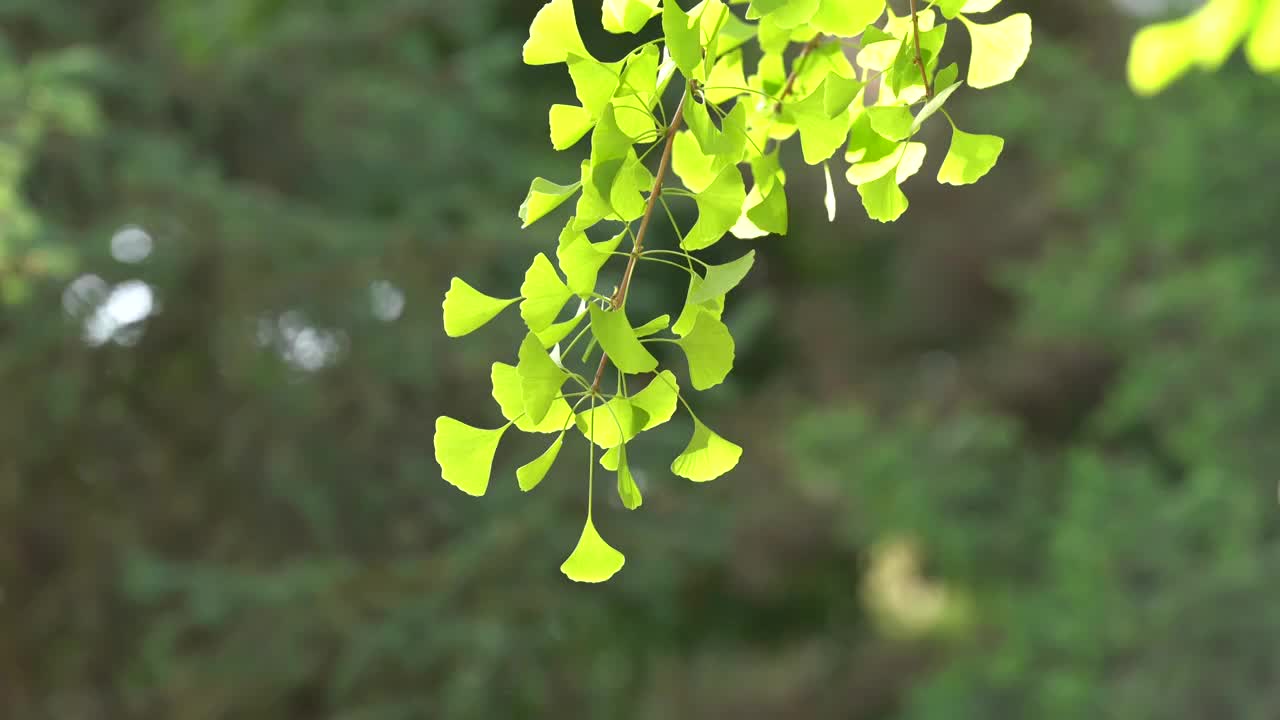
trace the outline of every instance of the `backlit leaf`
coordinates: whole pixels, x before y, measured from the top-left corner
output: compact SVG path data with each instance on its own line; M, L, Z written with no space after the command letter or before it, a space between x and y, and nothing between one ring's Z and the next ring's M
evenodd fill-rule
M676 0L669 0L664 3L662 23L666 46L679 70L687 77L693 77L695 71L702 59L702 49L696 24L690 18L677 4Z
M623 310L606 311L593 304L589 308L592 331L601 346L615 366L621 371L628 374L651 372L657 368L658 360L640 343Z
M508 426L490 430L473 427L447 416L437 418L434 439L435 456L442 469L442 478L468 495L481 496L485 494L490 478L494 456L498 445Z
M636 429L637 433L647 431L670 420L676 411L679 387L675 376L670 370L665 370L660 373L642 390L628 399L636 412L634 418L641 421Z
M734 288L746 277L754 263L755 251L752 250L738 259L725 264L708 266L703 281L695 292L690 296L689 301L696 304L700 304L718 297L724 296Z
M522 398L525 410L530 420L535 424L543 421L547 415L563 384L568 378L567 372L553 361L533 334L528 334L519 348L517 370L521 379Z
M491 394L498 405L504 418L514 422L519 431L533 433L551 433L560 432L566 428L573 415L572 409L563 398L554 399L545 417L540 422L534 423L525 411L522 377L515 366L498 362L491 366Z
M989 88L1011 80L1026 60L1032 44L1032 24L1030 16L1025 13L1019 13L992 24L979 24L960 16L963 23L969 30L972 41L972 51L967 83L975 89Z
M618 462L615 468L617 475L617 488L620 500L627 509L634 510L642 505L642 496L627 463L626 450L625 446L619 446L617 450L618 454Z
M538 253L530 267L526 272L520 291L524 299L520 305L520 313L529 329L535 332L544 330L553 324L566 302L573 297L573 293L562 280L552 264L544 254Z
M443 302L444 329L449 337L460 337L466 335L483 326L495 317L504 309L519 300L519 298L503 299L496 298L483 294L455 276L452 280Z
M529 65L540 65L566 62L571 53L583 56L589 56L581 39L577 25L572 0L550 0L536 15L531 25L529 37L523 47L523 61Z
M881 222L892 222L899 218L906 210L909 204L906 196L901 190L897 181L895 172L889 172L879 179L858 185L858 190L868 215L872 219Z
M737 465L742 453L742 448L713 432L694 416L694 432L686 448L674 460L671 466L672 474L697 482L705 482L713 480L732 470Z
M617 34L626 33L637 33L646 25L651 18L659 12L658 5L658 0L604 0L602 10L602 25L606 31Z
M606 543L596 529L589 515L577 545L571 554L563 563L560 569L562 573L575 582L597 583L606 581L620 570L626 561L624 555Z
M522 228L528 227L557 208L575 194L581 186L581 182L576 182L570 185L560 185L539 177L533 181L527 196L518 211L518 216L522 221Z
M517 469L517 476L518 484L521 490L527 492L532 490L541 482L556 460L563 444L564 437L561 433L553 442L540 456Z
M713 183L697 195L696 202L699 213L698 220L685 237L682 246L685 250L692 251L707 248L719 241L735 224L741 213L746 196L746 192L741 173L736 166L731 165L724 168Z
M844 37L852 37L858 35L868 25L879 19L885 10L886 4L885 0L820 0L818 10L809 21L814 28L823 33Z
M938 180L941 184L964 185L975 183L984 176L994 167L1004 147L1004 139L997 136L970 134L954 128L950 148L939 171Z
M700 309L688 334L676 341L687 356L691 386L697 390L706 390L721 383L732 369L735 355L734 341L726 325L711 313Z

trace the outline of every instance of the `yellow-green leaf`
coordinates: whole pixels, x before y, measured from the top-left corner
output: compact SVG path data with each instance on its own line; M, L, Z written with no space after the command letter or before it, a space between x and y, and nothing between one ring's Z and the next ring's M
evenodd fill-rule
M573 296L573 292L562 280L549 260L543 253L538 253L530 267L526 272L520 291L524 299L520 305L520 313L529 329L535 332L543 331L552 325L564 306Z
M950 148L939 171L938 180L941 184L964 185L975 183L984 176L994 167L1004 147L1004 139L997 136L966 133L954 127Z
M711 313L700 309L688 333L676 342L687 356L691 385L698 390L705 390L720 384L732 369L735 355L735 344L727 326Z
M968 84L975 89L984 89L1012 80L1027 58L1032 44L1032 24L1030 16L1025 13L1018 13L993 24L978 24L961 15L960 19L969 31L972 42L972 51L968 76Z
M500 440L509 425L490 430L473 427L447 416L437 418L434 439L435 456L442 469L442 478L468 495L481 496L485 494L491 475L493 459Z
M573 0L550 0L536 15L530 29L530 35L523 47L523 61L529 65L540 65L566 62L571 54L589 56L581 39L575 18Z
M560 432L566 428L573 414L572 409L564 399L558 398L553 401L549 410L540 422L533 422L525 410L523 384L518 368L501 362L491 365L491 394L498 405L504 418L515 423L516 427L523 432L538 433L551 433Z
M564 435L560 434L553 442L540 456L517 469L517 476L518 484L521 490L527 492L535 488L543 479L554 463L563 444Z
M519 349L517 369L521 379L522 401L529 418L535 424L543 421L568 377L566 371L554 362L543 348L536 336L531 333L526 336Z
M732 470L737 464L741 456L742 448L713 432L694 416L694 432L686 448L676 457L671 466L672 473L695 482L705 482L713 480Z
M466 335L483 326L495 317L504 309L520 298L500 299L483 294L459 278L451 279L451 284L443 302L444 325L446 333L449 337L460 337Z
M560 568L562 573L575 582L597 583L606 581L620 570L626 561L623 554L606 543L596 529L589 515L576 547Z
M639 341L623 310L606 311L593 304L589 308L592 331L601 346L615 366L624 373L631 374L650 372L657 368L658 361Z
M658 5L658 0L604 0L602 10L602 23L605 30L613 34L630 33L637 33L646 25L651 18L659 12Z

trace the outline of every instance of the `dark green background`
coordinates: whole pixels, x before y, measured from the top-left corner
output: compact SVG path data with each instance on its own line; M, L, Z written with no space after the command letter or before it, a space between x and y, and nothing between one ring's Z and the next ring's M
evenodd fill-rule
M536 493L518 493L513 469L537 453L539 442L504 441L489 496L477 502L441 482L430 444L438 414L493 427L487 364L512 359L520 328L514 313L463 341L444 338L439 303L453 274L495 295L512 295L533 253L554 246L553 220L521 233L515 212L532 177L571 178L582 152L553 153L546 138L546 106L572 97L563 68L519 65L534 0L4 0L0 5L0 718L19 720L358 720L508 718L1015 720L1280 718L1280 510L1276 505L1280 380L1280 82L1251 74L1240 60L1143 102L1123 85L1124 54L1136 22L1105 2L1006 1L1036 18L1034 53L1013 84L955 98L957 123L1009 139L999 167L975 188L940 188L931 181L947 139L935 127L925 171L905 185L913 206L899 224L867 221L852 187L841 185L839 220L826 223L820 174L792 159L792 235L752 242L760 261L725 314L738 339L738 368L727 384L696 399L700 416L747 451L735 472L704 487L673 478L665 468L687 437L687 422L673 422L632 455L647 501L636 514L602 504L596 523L629 560L607 586L574 586L556 571L582 526L586 459L570 449ZM875 598L879 547L913 542L922 581L948 599L943 623L909 632ZM65 292L87 274L100 288L141 279L158 305L141 325L85 339L98 297ZM680 278L645 267L632 301L647 318L679 300ZM598 2L577 3L588 46L603 57L619 57L629 41L600 32ZM154 237L154 251L138 265L112 259L111 236L132 224ZM402 293L403 312L390 322L375 315L371 287ZM732 239L714 252L730 258L745 246Z

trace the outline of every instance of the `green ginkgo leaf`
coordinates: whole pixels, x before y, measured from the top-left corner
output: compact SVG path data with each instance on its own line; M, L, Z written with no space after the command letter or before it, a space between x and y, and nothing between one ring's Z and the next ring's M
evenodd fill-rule
M520 315L530 330L536 332L543 331L552 325L564 306L575 295L562 280L549 260L543 253L538 253L530 267L526 272L520 291L523 299L520 305Z
M561 239L557 252L557 260L571 290L577 295L585 299L589 298L595 290L599 271L617 248L625 234L621 233L608 240L593 244L584 233L571 231L571 222Z
M670 420L677 408L679 388L675 375L670 370L665 370L660 373L642 390L628 399L634 410L633 419L640 421L636 430L636 434L649 430Z
M702 282L695 293L689 297L689 301L696 304L700 304L712 299L726 295L733 289L746 277L753 265L756 251L752 250L736 260L724 264L708 266Z
M696 390L705 390L720 384L732 370L735 353L734 341L726 325L711 313L704 310L700 310L689 332L677 341L687 357L691 384Z
M519 298L501 299L492 297L480 292L460 279L455 277L451 281L450 287L445 296L443 303L444 328L448 337L459 337L464 336L483 326L495 317L504 309L519 300Z
M636 338L641 338L649 336L669 327L671 319L669 315L663 314L635 329Z
M702 282L702 276L695 274L691 274L689 288L684 305L680 314L672 326L672 332L679 336L687 335L697 318L699 311L704 310L711 313L717 319L721 317L724 306L724 296L719 296L701 303L690 302L688 298L697 294Z
M1260 0L1264 3L1260 9L1252 31L1245 45L1245 54L1247 59L1258 73L1270 73L1280 70L1280 0Z
M563 444L564 435L560 434L553 442L540 456L517 469L517 476L518 484L521 490L527 492L535 488L544 478L556 460Z
M576 182L570 185L560 185L540 177L532 182L529 192L519 209L518 216L522 221L522 228L526 228L553 211L575 194L581 186L581 182Z
M880 178L873 181L858 185L858 190L868 215L871 219L886 223L895 221L905 212L909 204L908 199L899 186L895 171L890 171Z
M575 548L571 554L563 563L560 569L562 573L575 582L598 583L606 581L619 571L626 561L623 554L606 543L595 528L592 519L589 514L583 531Z
M969 31L972 41L972 51L968 76L968 84L975 89L984 89L1012 80L1027 58L1032 44L1032 24L1030 16L1025 13L1018 13L992 24L978 24L961 15L960 19Z
M960 12L968 14L980 14L994 9L1002 0L966 0L963 4Z
M841 111L832 115L827 112L828 103L826 87L828 80L821 85L803 100L791 106L791 114L798 120L802 155L808 165L817 165L829 159L836 150L845 143L852 125L852 117L848 111Z
M954 19L964 8L968 0L934 0L933 5L948 19Z
M891 173L895 173L896 181L900 184L918 172L922 165L927 153L927 146L922 142L898 143L893 152L878 159L854 163L846 170L846 178L852 185L860 185L874 181Z
M499 443L509 425L490 430L473 427L447 416L437 418L434 439L435 456L442 469L442 478L467 494L478 497L484 495L489 484L494 456Z
M1128 57L1127 72L1130 85L1137 94L1147 96L1156 94L1193 67L1195 60L1194 53L1189 49L1194 43L1196 35L1196 26L1185 18L1175 21L1153 24L1143 28L1134 36Z
M623 61L604 63L589 57L571 55L567 62L569 71L576 95L583 107L595 119L602 115L605 107L613 98L622 82Z
M745 78L742 52L738 50L725 54L715 63L710 74L705 82L704 94L711 103L718 105L736 97L742 92L739 88L746 87L747 82Z
M533 333L527 335L519 348L517 370L521 379L522 399L525 411L532 422L536 424L544 420L554 401L558 398L561 388L568 378L567 372L553 361Z
M780 184L776 184L766 190L757 184L747 202L746 218L759 232L759 237L769 233L785 236L788 230L788 209L785 188ZM735 235L743 237L739 230L734 228ZM752 202L752 196L758 198L758 202Z
M651 372L657 368L659 362L639 341L623 310L606 311L593 304L589 308L592 331L600 345L613 363L622 373L632 374Z
M936 92L933 98L929 100L915 117L912 122L910 132L913 136L926 121L940 110L952 94L959 89L960 84L951 84Z
M1004 139L993 135L970 134L953 127L953 133L950 148L939 171L938 178L939 183L955 185L965 185L975 183L989 172L996 164L1004 146Z
M634 510L640 507L643 501L641 493L627 462L625 446L619 446L617 450L618 454L618 460L615 469L617 473L617 488L619 497L624 506L629 510Z
M646 411L634 406L630 398L618 396L603 404L594 406L575 417L575 423L582 435L600 447L607 450L628 442L635 437L648 422L649 418Z
M566 62L571 54L589 57L579 33L574 12L573 0L550 0L535 16L530 29L530 35L523 47L523 61L529 65L540 65Z
M876 21L885 12L886 4L885 0L820 0L819 7L809 22L819 32L842 37L852 37L860 34L866 26Z
M796 28L809 22L817 12L819 8L820 0L789 0L769 13L769 17L781 28Z
M695 482L705 482L713 480L732 470L737 465L742 453L742 448L713 432L697 418L693 416L694 432L687 446L674 460L671 466L672 473Z
M603 0L602 24L605 30L613 34L632 33L637 33L647 24L649 20L659 12L658 5L658 0Z
M909 108L901 105L875 106L866 110L873 131L890 140L901 141L910 136L914 119Z
M702 50L698 32L698 27L678 5L675 0L664 2L662 23L666 47L677 66L684 75L691 78L702 59Z
M596 121L589 111L583 107L561 104L554 104L550 107L549 116L550 136L553 148L557 150L564 150L573 146L589 132Z
M734 164L724 168L709 187L697 194L695 201L699 212L698 220L685 237L681 247L688 251L694 251L709 247L717 242L734 226L741 214L746 197L746 192L741 173Z
M578 313L572 318L551 325L542 330L534 331L544 348L550 349L557 343L561 341L580 324L586 313L585 305L581 305Z
M503 363L493 363L491 370L491 394L498 405L504 418L513 422L520 431L532 433L551 433L560 432L566 428L573 416L573 410L563 398L554 399L547 413L540 422L534 423L525 410L524 401L523 381L516 367Z

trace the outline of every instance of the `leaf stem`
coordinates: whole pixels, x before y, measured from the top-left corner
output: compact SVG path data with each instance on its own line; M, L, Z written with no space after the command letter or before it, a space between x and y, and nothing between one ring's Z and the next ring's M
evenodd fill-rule
M667 129L665 145L648 199L622 279L611 300L612 309L616 310L624 305L637 262L643 249L643 245L651 219L662 191L662 187L670 164L676 134L683 122L685 93L676 109L671 123ZM590 389L593 394L598 392L608 361L608 353L603 353Z

